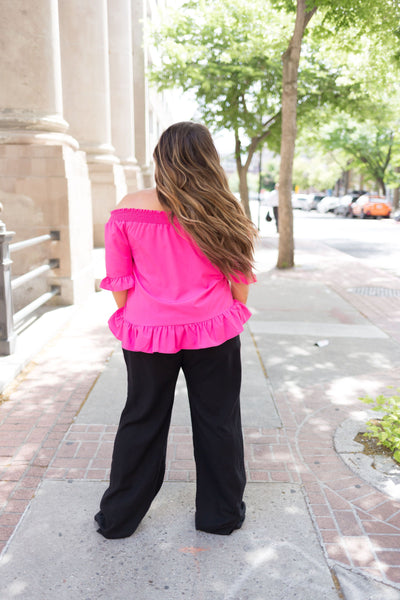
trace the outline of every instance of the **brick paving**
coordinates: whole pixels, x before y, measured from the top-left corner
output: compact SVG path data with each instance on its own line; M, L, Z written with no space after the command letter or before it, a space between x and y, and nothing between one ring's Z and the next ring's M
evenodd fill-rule
M110 463L116 426L73 424L65 436L47 470L43 477L54 479L67 479L108 480L110 471ZM299 478L287 438L282 430L248 427L244 427L245 457L248 480L252 482L269 482L278 481L299 483ZM193 451L191 427L183 426L171 426L167 451L165 481L195 481L195 467Z
M289 432L297 451L297 462L309 507L329 559L359 570L366 575L373 575L384 582L400 584L400 502L396 502L366 483L349 470L334 450L333 437L335 430L346 417L343 410L337 411L330 403L318 411L318 419L312 420L317 411L310 414L303 424ZM323 398L323 390L318 388L317 393ZM319 426L323 419L324 428ZM301 413L301 406L296 410Z
M0 408L0 551L3 549L42 480L46 475L46 471L66 433L115 347L115 342L108 330L104 317L104 311L88 310L83 308L59 336L48 345L23 372L9 390L2 394Z
M400 503L374 488L352 472L335 452L333 442L334 431L355 409L359 410L359 404L343 401L343 388L318 384L308 387L300 397L297 389L274 390L274 397L282 422L282 428L244 427L246 468L249 482L286 482L302 486L316 530L328 561L333 564L338 563L400 588ZM4 547L43 478L107 481L116 426L100 424L76 424L74 420L116 344L106 328L104 310L92 313L86 310L76 317L59 337L46 347L25 372L0 406L0 550ZM400 289L400 279L388 273L368 269L358 261L324 247L323 271L311 263L292 272L275 272L274 277L322 281L364 315L373 324L387 332L394 339L400 342L400 322L399 299L392 297L365 297L348 291L360 284ZM170 431L165 479L169 481L194 481L195 475L190 427L173 426ZM388 370L367 375L400 386L400 372L392 373L388 381ZM304 242L297 245L300 251L309 252L311 245ZM264 240L265 249L276 247L276 240ZM318 248L318 263L323 262Z

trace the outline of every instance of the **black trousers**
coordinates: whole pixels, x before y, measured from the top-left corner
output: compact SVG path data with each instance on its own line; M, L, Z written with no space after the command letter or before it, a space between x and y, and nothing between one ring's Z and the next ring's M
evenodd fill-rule
M175 354L145 353L124 350L128 379L128 392L126 405L122 413L114 445L109 486L100 502L100 511L95 517L101 534L108 538L130 537L144 517L163 482L168 434L177 378L181 367L186 380L190 406L196 467L196 507L195 524L197 529L212 533L228 534L241 526L245 515L245 506L242 499L246 480L245 474L240 409L241 366L240 353L240 338L238 336L216 347L194 350L182 350Z

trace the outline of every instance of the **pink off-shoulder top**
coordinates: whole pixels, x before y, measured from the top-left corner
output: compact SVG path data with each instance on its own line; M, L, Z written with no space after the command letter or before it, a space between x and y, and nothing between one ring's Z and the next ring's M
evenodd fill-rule
M162 211L129 208L113 210L105 228L106 270L107 276L101 282L101 288L113 291L128 290L126 305L115 312L108 321L111 331L121 342L124 349L149 353L175 353L182 349L196 349L217 346L239 334L251 314L246 306L232 297L229 283L224 275L209 260L175 219L172 225L167 213ZM236 273L239 281L250 283L242 274Z

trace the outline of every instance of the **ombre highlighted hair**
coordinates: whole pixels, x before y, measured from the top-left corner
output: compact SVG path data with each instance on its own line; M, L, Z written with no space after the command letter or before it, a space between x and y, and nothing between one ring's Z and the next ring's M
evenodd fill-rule
M156 190L160 203L171 216L176 218L181 226L191 237L211 262L230 280L243 281L239 274L243 274L247 281L253 280L254 244L258 234L255 226L245 214L241 205L229 189L228 182L210 133L205 126L192 122L181 122L172 125L162 133L154 152Z

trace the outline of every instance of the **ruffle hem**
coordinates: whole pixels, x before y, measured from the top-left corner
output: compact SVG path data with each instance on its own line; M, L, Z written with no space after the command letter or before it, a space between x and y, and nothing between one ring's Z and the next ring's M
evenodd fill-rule
M125 319L125 307L118 309L108 321L110 329L116 338L120 340L124 349L149 353L157 352L171 354L184 349L197 349L217 346L234 337L242 332L244 323L250 318L251 313L247 307L236 299L231 307L219 315L205 321L181 325L149 326L151 325L134 325Z

